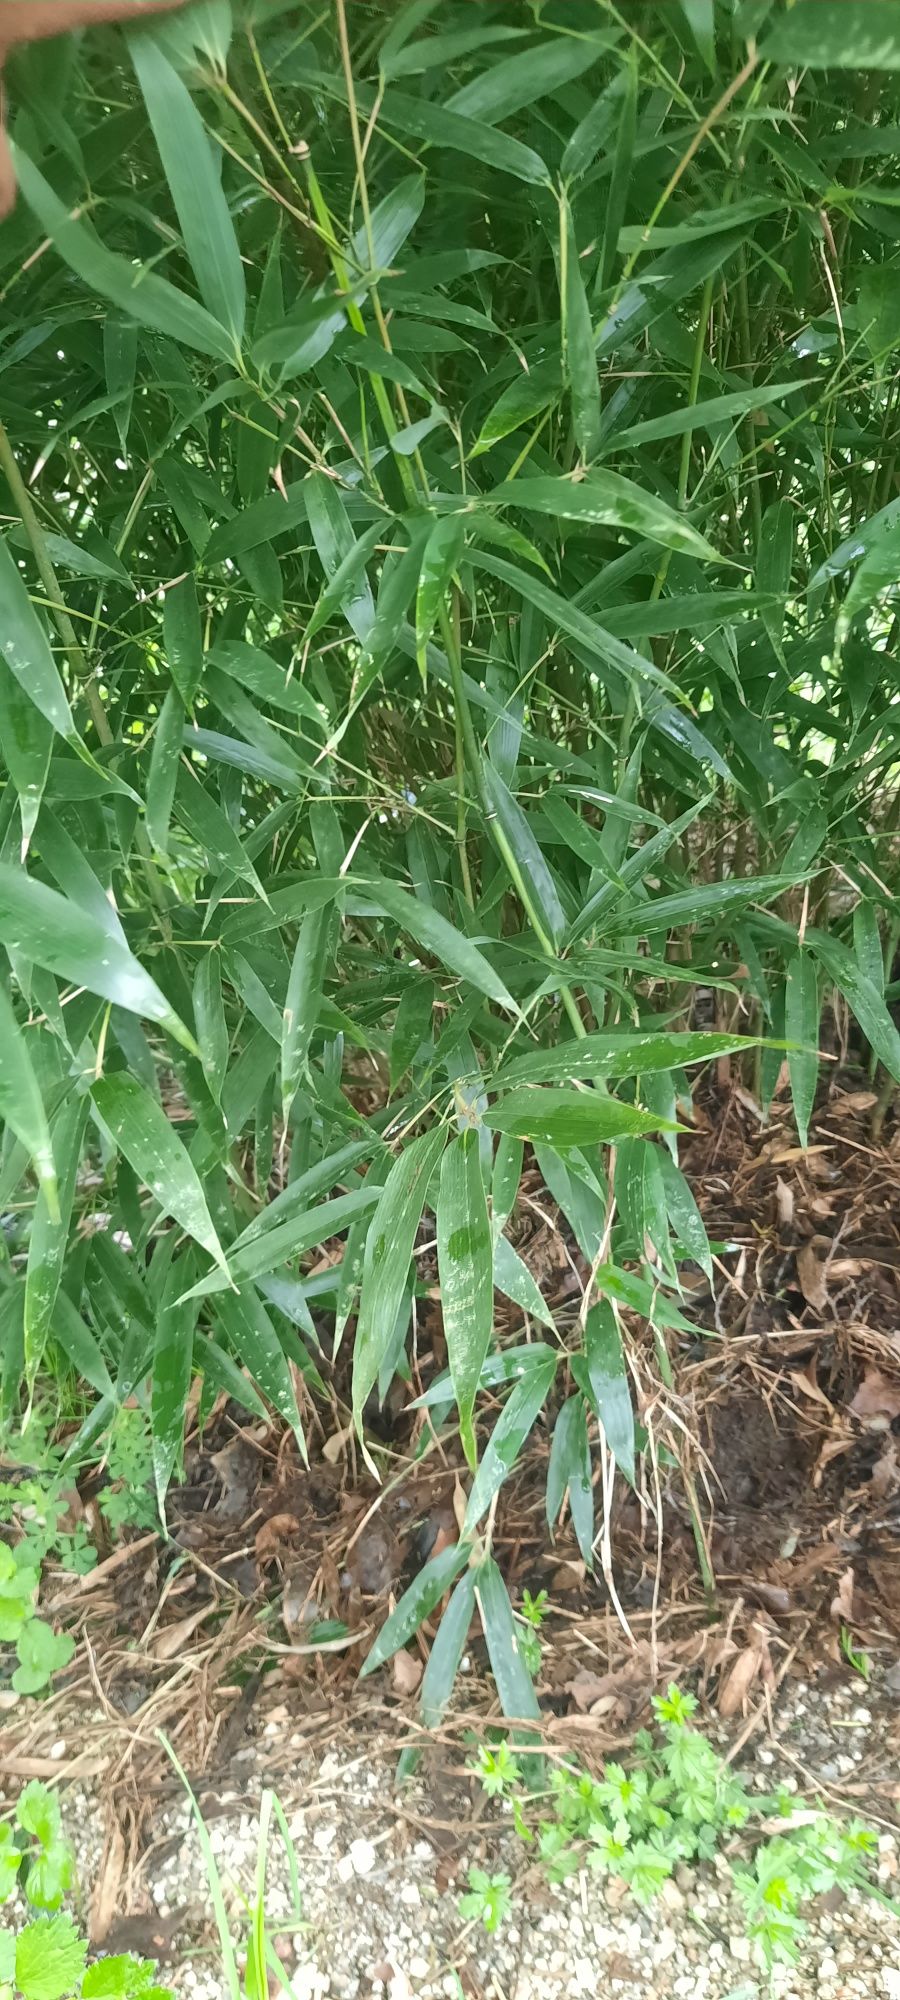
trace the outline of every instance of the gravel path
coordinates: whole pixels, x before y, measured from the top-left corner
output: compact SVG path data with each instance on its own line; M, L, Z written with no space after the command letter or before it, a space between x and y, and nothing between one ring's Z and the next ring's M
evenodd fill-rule
M450 1769L396 1792L391 1783L397 1745L377 1738L315 1756L277 1715L234 1759L232 1791L219 1796L209 1835L238 1923L242 1897L253 1893L260 1791L274 1750L292 1777L278 1785L296 1853L303 1920L292 1911L289 1869L280 1838L270 1845L267 1912L296 2000L482 2000L563 2000L563 1996L648 1994L709 2000L762 2000L770 1983L753 1963L725 1864L682 1871L648 1913L618 1895L617 1885L589 1873L556 1889L547 1884L503 1812L471 1792L452 1753ZM824 1693L795 1683L778 1704L774 1737L756 1732L741 1760L750 1782L767 1791L776 1779L808 1793L814 1780L881 1823L879 1879L889 1896L900 1890L892 1798L896 1768L893 1701L843 1686ZM777 2000L900 2000L900 1911L853 1897L815 1912L797 1967L774 1973ZM153 1907L162 1920L180 1912L166 1974L189 2000L220 2000L226 1991L218 1968L203 1859L188 1807L179 1805L157 1816L142 1872L132 1886L132 1907ZM511 1874L513 1911L495 1937L461 1921L457 1902L471 1864ZM96 1881L104 1835L102 1799L86 1790L64 1794L64 1818L75 1840L85 1900Z

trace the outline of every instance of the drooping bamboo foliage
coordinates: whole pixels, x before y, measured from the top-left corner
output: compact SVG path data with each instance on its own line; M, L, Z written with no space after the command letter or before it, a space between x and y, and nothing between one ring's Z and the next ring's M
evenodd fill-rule
M305 1443L300 1402L322 1389L318 1344L352 1343L352 1418L359 1430L408 1360L423 1215L432 1211L450 1374L426 1399L458 1432L472 1473L463 1542L431 1562L371 1655L378 1665L458 1580L425 1683L425 1715L440 1713L477 1600L507 1713L534 1709L489 1540L495 1496L541 1411L556 1408L547 1514L568 1503L586 1562L594 1560L594 1459L634 1482L640 1453L619 1324L625 1307L651 1324L665 1382L684 1258L709 1265L707 1238L677 1154L696 1064L733 1053L765 1111L786 1062L802 1142L813 1110L822 1015L883 1080L882 1109L900 1075L890 984L897 941L895 607L900 529L896 411L900 292L896 231L900 9L895 0L660 0L314 5L207 0L142 32L35 46L13 68L18 209L0 230L0 464L5 534L0 542L0 938L8 963L0 997L0 1204L12 1218L0 1292L5 1421L50 1364L74 1368L97 1398L73 1449L87 1449L127 1397L147 1399L160 1503L178 1466L190 1386L273 1407ZM591 1273L577 1327L562 1330L508 1233L527 1146ZM493 1333L495 1290L521 1307L531 1334L504 1352ZM343 1249L311 1276L309 1252L335 1239Z

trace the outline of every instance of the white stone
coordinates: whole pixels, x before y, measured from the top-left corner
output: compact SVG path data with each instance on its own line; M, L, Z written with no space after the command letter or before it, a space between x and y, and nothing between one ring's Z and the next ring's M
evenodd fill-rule
M352 1870L357 1876L366 1876L371 1873L377 1863L377 1850L371 1841L360 1838L351 1843L349 1854Z
M735 1934L729 1938L729 1950L732 1957L740 1963L747 1963L751 1961L752 1949L750 1941L747 1937L740 1934Z
M416 1955L409 1960L408 1971L411 1978L422 1980L428 1978L430 1969L428 1961L420 1955Z

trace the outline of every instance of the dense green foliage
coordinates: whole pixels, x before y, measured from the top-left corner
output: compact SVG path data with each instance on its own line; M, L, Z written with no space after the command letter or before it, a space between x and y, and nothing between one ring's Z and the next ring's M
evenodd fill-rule
M895 247L900 11L895 0L678 0L615 7L610 0L412 0L404 6L205 1L139 34L33 47L12 75L20 203L0 232L0 464L6 532L0 543L0 936L10 976L0 988L1 1419L12 1425L46 1370L91 1392L70 1456L97 1450L118 1409L135 1397L149 1409L159 1503L179 1466L190 1385L280 1414L304 1445L301 1403L323 1387L317 1342L352 1352L351 1414L377 1467L368 1419L408 1360L422 1214L432 1209L450 1374L426 1398L437 1421L454 1417L472 1473L463 1544L436 1557L390 1622L368 1664L384 1660L455 1584L423 1688L426 1716L441 1713L477 1602L505 1710L521 1720L536 1704L489 1536L496 1494L541 1411L557 1409L546 1502L552 1523L567 1500L586 1562L595 1551L594 1459L633 1482L643 1446L622 1351L622 1307L650 1323L664 1381L681 1318L679 1261L710 1262L704 1230L677 1156L696 1063L735 1051L764 1110L787 1067L801 1137L812 1113L822 1009L893 1089L900 1042L885 996L896 944L893 607L900 520L894 438L900 273ZM561 1331L509 1236L526 1143L592 1274L576 1329ZM492 1341L495 1287L542 1328L509 1355ZM513 1384L489 1441L478 1435L486 1387ZM344 1249L311 1275L314 1252L335 1238Z

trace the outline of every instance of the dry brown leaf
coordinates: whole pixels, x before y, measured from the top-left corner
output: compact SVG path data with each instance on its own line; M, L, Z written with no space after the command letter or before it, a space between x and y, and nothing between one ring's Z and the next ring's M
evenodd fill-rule
M286 1543L296 1538L300 1532L300 1524L296 1516L286 1512L272 1515L261 1526L257 1532L254 1544L255 1554L258 1561L268 1561L281 1551Z
M834 1149L830 1146L819 1144L804 1149L797 1145L787 1146L780 1146L771 1153L770 1164L779 1165L791 1164L801 1160L807 1163L817 1154L824 1154Z
M874 1368L867 1371L849 1406L851 1413L865 1423L867 1428L886 1428L890 1421L900 1415L900 1385L886 1377L879 1369Z
M798 1251L796 1261L797 1274L800 1288L807 1303L817 1312L824 1312L828 1302L828 1291L825 1264L811 1243L806 1243Z
M744 1648L737 1656L721 1688L717 1704L720 1715L726 1719L743 1710L751 1687L759 1672L761 1661L761 1652L758 1645L752 1645Z
M793 1189L779 1175L776 1179L776 1215L779 1226L783 1228L790 1228L794 1219L794 1198Z
M112 1820L108 1825L90 1906L89 1931L90 1941L93 1946L103 1945L116 1914L119 1893L125 1866L125 1840L118 1820Z
M327 1439L322 1448L322 1456L328 1464L335 1465L342 1454L345 1446L353 1434L353 1426L349 1425L340 1429Z
M153 1657L162 1661L168 1661L178 1656L193 1633L212 1613L215 1607L209 1604L157 1632L153 1640L151 1650Z
M754 1579L749 1587L762 1606L776 1617L788 1615L792 1608L792 1600L790 1592L782 1586Z
M613 1677L609 1675L599 1676L586 1669L580 1669L572 1681L566 1683L566 1690L572 1697L578 1710L585 1714L591 1712L595 1702L602 1699L612 1692Z
M449 1547L456 1545L458 1538L455 1526L441 1523L438 1527L430 1554L432 1560Z
M791 1383L808 1399L832 1414L833 1408L828 1398L815 1379L816 1357L812 1356L808 1369L791 1371Z
M400 1649L392 1658L392 1679L395 1692L405 1697L415 1693L421 1681L423 1672L423 1663L405 1649Z
M838 1622L850 1625L853 1619L854 1577L853 1566L850 1566L841 1576L836 1594L832 1600L830 1608L830 1616Z
M891 1440L885 1446L873 1470L870 1485L871 1497L877 1502L883 1502L896 1492L900 1479L896 1444Z

